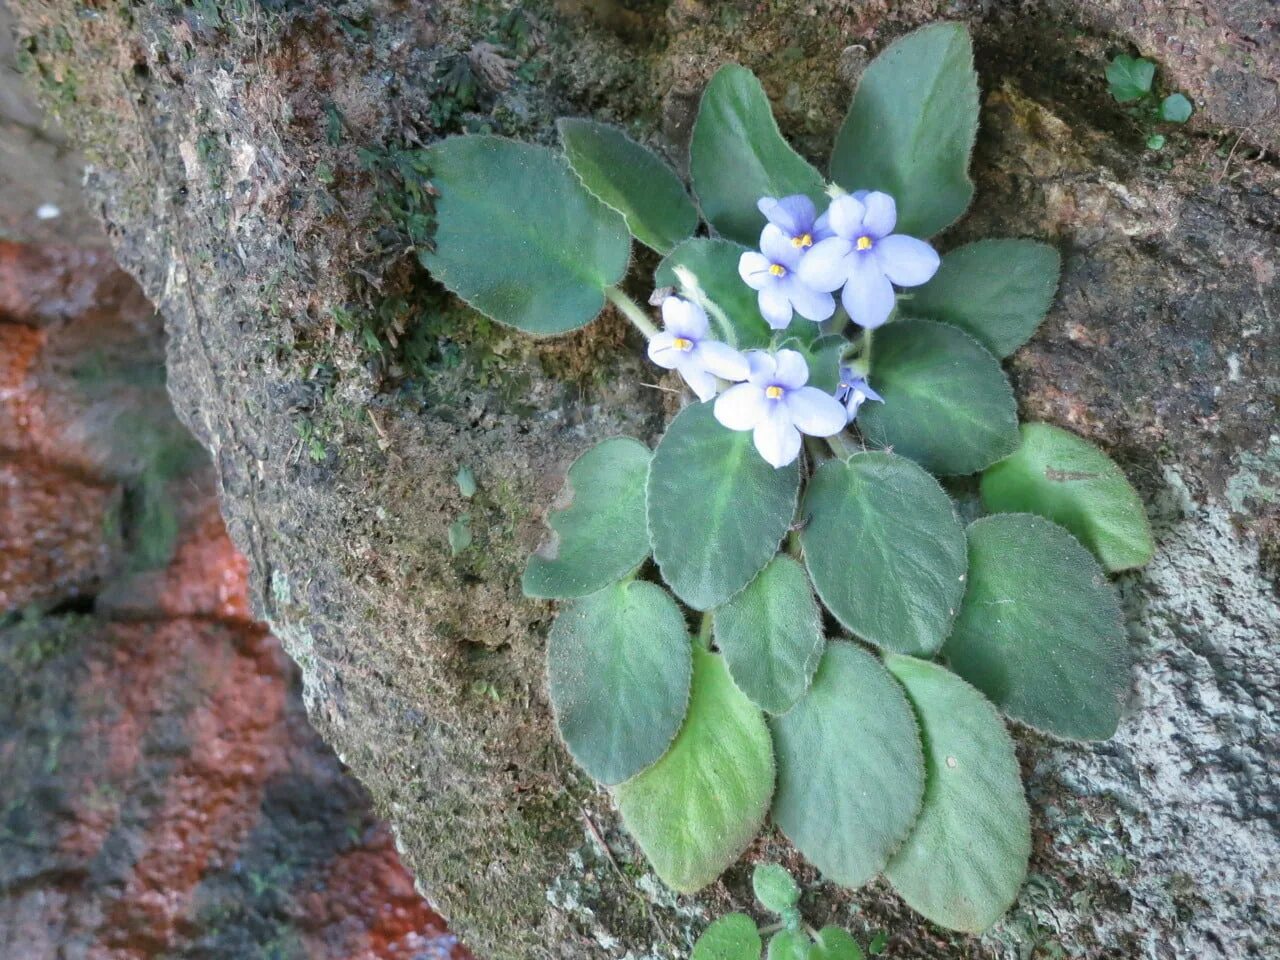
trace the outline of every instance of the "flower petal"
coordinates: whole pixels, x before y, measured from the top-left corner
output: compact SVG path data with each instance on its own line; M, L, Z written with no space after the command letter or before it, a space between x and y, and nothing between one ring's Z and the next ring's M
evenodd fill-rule
M862 233L866 209L863 203L852 195L844 194L833 199L828 211L829 225L836 235L847 240L852 240Z
M706 337L709 332L709 320L701 306L677 296L668 296L662 302L662 314L665 328L679 337L687 338L696 342Z
M770 272L771 261L764 255L756 251L746 251L739 258L738 271L741 279L752 289L759 290L773 283L776 279Z
M809 287L819 292L828 292L836 290L846 282L850 265L852 245L849 240L839 237L832 237L818 242L808 250L800 261L797 271L798 278Z
M807 195L797 194L778 199L767 197L759 199L757 206L770 222L778 226L790 237L798 236L812 229L816 214L814 203Z
M829 221L829 212L825 211L815 220L811 235L815 244L822 240L835 236L834 231L831 229Z
M807 362L802 354L794 350L784 349L776 352L777 366L771 381L790 390L797 389L804 386L808 379L809 373Z
M780 287L786 293L797 313L809 321L820 322L830 319L835 309L835 301L831 293L815 290L807 285L797 276L785 277Z
M783 399L789 410L792 421L802 433L818 437L830 436L843 430L847 422L847 414L843 405L832 396L814 387L805 387L787 392Z
M791 236L775 225L770 223L763 228L760 240L760 249L772 264L780 264L787 268L788 272L795 269L803 255L804 251L793 244Z
M875 328L883 324L892 312L896 302L895 292L889 280L881 271L877 260L873 255L863 254L852 257L853 268L842 293L842 303L853 322L865 328Z
M695 359L707 370L717 377L729 381L742 381L747 379L749 371L746 359L741 352L719 341L703 340L695 349Z
M777 366L775 358L768 352L761 350L751 350L745 354L748 364L748 380L763 389L770 385Z
M774 401L771 408L754 428L753 442L762 457L775 468L783 467L794 461L799 454L801 443L801 434L792 423L788 409L781 401Z
M706 402L716 395L718 388L718 383L716 377L697 363L687 359L677 368L685 381L693 391L700 401Z
M666 369L675 369L686 356L683 352L676 349L674 345L676 334L670 331L664 331L657 334L649 341L647 351L649 359L654 363Z
M717 398L714 409L714 415L721 424L731 430L740 431L754 428L767 412L767 402L763 388L750 383L739 383L729 388Z
M761 314L772 329L777 330L785 329L792 319L793 309L791 302L780 284L776 283L759 291L758 298L758 303Z
M894 234L883 238L875 244L874 253L884 274L895 284L906 287L923 284L933 277L939 267L940 259L936 251L926 242L903 234Z
M896 204L894 198L887 193L873 191L867 193L863 201L866 211L863 223L863 230L874 238L879 239L890 235L896 223Z

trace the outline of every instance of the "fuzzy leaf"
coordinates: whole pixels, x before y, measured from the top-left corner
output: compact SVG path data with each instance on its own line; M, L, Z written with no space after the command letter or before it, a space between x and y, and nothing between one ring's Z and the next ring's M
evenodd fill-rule
M763 945L756 923L747 915L740 913L732 913L720 918L707 927L694 946L690 960L760 960Z
M768 713L777 714L787 711L807 689L821 657L824 644L819 610L803 568L793 559L782 554L774 558L751 583L714 612L714 636L736 684L751 700Z
M979 692L942 666L892 654L885 664L905 688L923 732L926 766L926 789L920 815L906 841L887 866L886 877L909 905L940 926L972 933L983 932L1011 906L1026 874L1031 845L1029 814L1013 743L997 712Z
M703 293L724 312L730 324L730 330L723 330L713 313L709 313L716 336L739 349L762 348L769 344L772 333L760 312L756 292L742 282L737 266L740 256L747 248L740 244L724 239L696 237L683 242L666 256L655 271L654 282L656 287L674 286L689 299L697 299L693 291L680 282L675 267L683 267L694 274Z
M938 475L972 474L1012 453L1019 442L1014 395L997 360L972 338L952 326L921 320L894 321L875 334L871 381L885 402L864 404L856 422L871 445L888 447Z
M839 385L839 373L841 358L850 345L843 337L836 335L820 335L808 340L798 337L785 338L780 346L798 351L804 356L810 372L808 385L829 393L834 393ZM810 322L797 317L788 329L788 333L800 324L799 334L820 332L820 327Z
M978 89L970 38L963 24L941 22L918 30L893 43L870 63L861 77L848 114L837 137L831 163L832 180L851 191L865 189L885 191L895 198L898 213L897 232L925 238L946 228L965 212L974 191L967 170L978 121Z
M1027 240L1001 239L970 243L946 254L936 275L926 284L910 291L913 298L903 303L903 310L911 316L946 322L966 331L999 358L1010 355L1030 338L1048 311L1058 284L1060 258L1057 251L1045 244Z
M645 489L651 452L642 444L625 436L605 440L579 457L569 469L562 491L547 519L553 535L529 560L522 580L525 596L541 598L570 598L594 593L638 567L650 553L645 521Z
M590 194L561 157L546 148L488 135L450 137L427 149L432 181L437 190L435 249L420 248L419 259L441 283L487 316L535 335L559 334L585 325L597 316L605 304L604 289L622 280L629 260L630 242L623 217Z
M648 527L654 555L663 577L679 598L698 611L717 607L747 585L774 555L794 516L799 477L797 464L774 470L754 449L750 431L730 431L715 420L712 403L694 403L684 409L672 422L654 453L647 490Z
M1005 713L1052 734L1082 740L1105 740L1115 732L1129 684L1129 658L1118 598L1096 561L1067 531L1049 521L1027 514L996 514L969 525L969 584L953 631L943 650L953 669L980 690Z
M785 928L776 932L769 940L767 954L767 960L808 960L812 946L812 943L806 935L799 931Z
M943 644L962 597L967 559L964 532L950 500L934 478L909 460L884 452L864 452L845 461L830 460L818 469L808 485L801 513L806 525L801 535L807 567L820 598L842 624L864 640L898 652L931 655Z
M850 888L859 887L880 872L908 833L916 817L924 787L924 763L915 719L901 688L874 657L849 642L831 642L810 690L787 714L770 720L778 759L778 785L772 818L803 855L828 878Z
M852 936L840 927L829 925L819 930L811 956L811 960L864 960L864 953Z
M754 869L752 877L753 890L756 898L765 909L776 914L783 914L797 905L800 895L800 890L790 872L778 864L766 863L757 865Z
M730 64L717 71L704 92L692 136L690 151L691 179L705 217L718 232L729 239L755 246L766 220L755 205L761 197L806 194L819 204L824 204L824 182L820 173L794 151L781 136L762 85L748 69Z
M668 752L653 766L616 788L616 798L624 822L666 885L682 893L691 893L714 881L746 849L762 825L774 787L774 756L767 728L758 709L734 686L721 657L695 646L692 693L685 722Z
M1066 528L1092 552L1107 570L1113 572L1143 566L1152 558L1154 544L1148 519L1140 498L1119 467L1096 446L1068 432L1048 424L1032 423L1021 425L1022 444L1013 455L987 469L982 476L981 491L984 507L990 512L1021 512L1038 514Z
M1190 118L1193 109L1191 101L1184 95L1180 93L1175 93L1166 97L1161 103L1160 112L1161 119L1167 122L1182 124Z
M1151 61L1122 54L1115 57L1107 67L1105 73L1111 93L1118 103L1126 103L1139 100L1151 91L1155 73L1155 65Z
M668 164L653 151L633 140L617 127L588 120L563 118L557 124L566 157L573 169L591 193L623 216L633 236L642 243L661 253L665 253L697 230L699 216L681 181Z
M653 584L634 581L615 585L564 605L548 637L547 656L550 695L560 733L574 758L593 778L605 784L618 784L656 762L668 748L681 725L689 699L691 671L690 639L681 611L666 592Z

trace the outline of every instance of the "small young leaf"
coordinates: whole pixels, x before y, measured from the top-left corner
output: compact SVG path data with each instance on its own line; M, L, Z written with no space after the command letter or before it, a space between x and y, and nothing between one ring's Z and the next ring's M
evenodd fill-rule
M1112 95L1117 102L1126 103L1141 99L1151 91L1155 73L1155 64L1142 58L1135 58L1122 54L1115 57L1107 67L1105 73Z
M752 878L753 888L756 898L764 908L780 916L796 906L800 896L800 890L790 872L778 864L765 863L756 865Z
M697 230L698 214L683 185L669 165L650 149L634 141L617 127L587 120L563 118L557 124L564 150L571 166L591 193L621 214L636 239L660 253L666 253Z
M464 465L460 467L455 476L460 495L466 499L473 497L477 491L477 485L474 473L469 466Z
M608 785L617 784L652 765L663 755L679 730L689 699L691 669L690 638L681 612L669 595L654 584L631 580L564 605L548 637L547 656L550 695L560 733L576 761L595 779Z
M1166 143L1166 139L1164 135L1160 134L1152 134L1147 138L1146 143L1147 148L1153 151L1158 151L1162 150Z
M690 151L691 178L704 215L716 230L729 239L755 246L766 221L756 202L763 196L780 197L804 193L820 204L824 202L824 182L820 173L794 151L781 136L762 86L749 70L731 63L718 70L704 92L692 136Z
M712 404L693 403L671 422L652 459L647 488L648 527L654 555L663 577L679 598L696 610L708 610L723 603L748 584L774 555L794 516L799 480L797 464L774 470L754 449L750 431L728 431L714 417Z
M451 136L427 149L432 181L437 190L435 248L419 248L419 259L441 283L487 316L535 335L553 335L581 327L591 321L605 305L604 289L620 281L628 265L630 242L623 217L590 194L561 157L546 148L490 136Z
M541 598L569 598L591 594L626 575L644 561L650 551L645 521L645 486L651 454L646 446L628 437L607 439L582 455L570 468L557 502L546 518L553 535L530 558L521 583L526 596Z
M1167 122L1180 124L1186 122L1192 114L1192 103L1186 96L1180 93L1175 93L1166 97L1161 103L1160 112L1161 119Z
M732 913L718 919L707 928L695 943L690 960L760 960L763 946L756 923L747 915L740 913Z
M782 929L775 933L769 941L767 953L767 960L808 960L812 946L812 941L801 931L789 929Z
M774 758L768 730L758 709L733 684L721 657L695 646L692 693L685 722L668 752L653 766L616 788L615 796L625 825L640 845L660 878L677 892L692 893L713 881L744 852L762 825L774 787Z
M963 595L967 560L965 535L950 500L934 478L909 460L884 452L857 453L847 461L831 460L821 466L809 482L801 512L807 523L801 535L807 567L820 597L841 623L866 641L900 652L930 656L942 645Z
M773 810L774 821L802 854L828 878L852 889L860 886L880 871L908 833L918 811L924 787L924 763L916 721L900 686L876 659L850 642L831 642L810 690L787 714L770 720L778 759L778 787Z
M816 938L814 948L810 954L811 960L864 960L864 953L852 936L840 927L829 925L820 930Z
M762 709L773 714L785 713L806 690L820 661L824 643L820 613L803 568L793 559L782 554L774 558L750 584L714 612L714 636L737 686Z
M1119 467L1096 446L1068 432L1047 424L1033 423L1021 425L1022 444L1013 455L987 469L982 476L981 493L984 506L989 512L1036 513L1066 528L1091 551L1108 571L1113 572L1144 566L1152 557L1154 544L1148 519L1140 498Z
M978 121L978 89L969 34L963 24L937 23L918 30L893 43L869 64L860 80L849 112L838 134L831 162L831 178L848 190L869 189L887 192L897 201L897 232L925 238L937 233L962 216L974 192L967 168Z
M885 664L905 688L921 726L926 753L926 790L920 815L902 848L896 853L886 869L887 878L907 904L940 926L972 933L983 932L1008 909L1016 897L1026 873L1031 846L1029 814L1013 743L998 713L981 694L951 672L938 665L891 654Z
M1118 597L1095 560L1067 531L1049 521L1027 514L996 514L969 525L969 585L952 633L942 651L954 670L980 690L1005 713L1051 734L1082 740L1105 740L1115 732L1129 684L1129 659Z
M681 267L694 275L702 292L724 312L731 326L729 331L720 330L716 316L711 315L713 328L719 338L741 350L766 347L770 341L772 333L760 312L756 292L743 283L738 273L738 262L746 247L730 240L696 237L681 243L662 260L655 272L654 279L655 287L675 286L685 296L695 300L694 293L680 281L676 268Z
M944 255L938 272L928 283L911 291L913 298L903 303L902 310L912 316L949 323L967 332L998 357L1009 356L1030 338L1048 311L1058 284L1060 258L1057 251L1045 244L1027 240L999 239L981 241L962 246Z
M470 547L473 541L473 536L471 528L471 517L470 513L463 513L448 528L447 535L452 556L456 556Z
M972 474L1012 453L1019 441L1014 396L997 360L973 339L953 326L929 321L908 320L893 322L875 333L871 380L885 401L862 406L857 423L870 444L889 447L938 475Z

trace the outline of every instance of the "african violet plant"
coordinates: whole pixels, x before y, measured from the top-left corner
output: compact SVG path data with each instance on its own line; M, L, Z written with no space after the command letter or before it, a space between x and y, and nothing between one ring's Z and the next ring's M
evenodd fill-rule
M1050 247L1028 240L981 240L938 255L929 240L962 216L974 192L967 170L978 118L978 91L966 29L943 22L897 41L867 67L835 144L828 181L782 139L759 81L738 65L719 69L703 96L689 151L695 204L666 163L613 127L583 120L562 121L563 158L547 148L482 135L445 139L428 150L438 196L436 246L421 259L447 287L492 318L539 336L582 328L610 302L646 336L651 361L679 373L694 395L653 450L625 436L603 441L576 460L550 519L552 539L531 558L523 580L527 596L562 601L547 647L549 691L561 737L582 769L611 790L624 822L660 877L679 892L706 886L739 857L768 817L829 880L855 888L882 873L911 906L942 926L977 932L1012 904L1027 869L1031 833L1017 760L1000 714L1062 738L1103 739L1114 733L1129 677L1118 597L1103 573L1144 564L1153 548L1140 501L1117 467L1098 448L1044 423L1018 426L1013 394L999 363L1030 337L1052 301L1060 260ZM629 269L629 234L664 256L654 276L664 329L618 287ZM965 527L939 478L980 473L984 516Z

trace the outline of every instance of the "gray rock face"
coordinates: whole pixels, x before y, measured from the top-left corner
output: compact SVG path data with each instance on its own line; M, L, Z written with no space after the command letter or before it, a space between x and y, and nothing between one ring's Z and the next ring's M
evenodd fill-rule
M774 857L797 867L809 886L807 918L888 932L893 956L1269 957L1280 951L1275 730L1280 444L1274 437L1280 378L1276 236L1280 177L1262 149L1273 143L1274 23L1262 1L1191 13L1137 0L1037 4L910 2L895 7L789 0L766 5L588 2L485 6L447 0L429 8L353 3L336 8L149 8L78 18L65 0L16 0L32 78L94 165L89 188L121 256L168 318L171 390L181 414L214 455L230 530L250 561L262 609L303 669L312 720L363 780L396 829L405 860L477 955L490 957L681 956L708 916L749 903L749 861ZM619 431L652 440L671 411L618 319L548 344L498 329L436 291L410 266L398 174L357 151L407 145L483 122L514 136L547 139L558 112L618 121L678 156L703 82L720 62L737 59L761 75L787 133L811 155L825 155L861 58L913 25L943 15L968 18L975 32L984 97L975 210L944 246L984 234L1044 237L1064 250L1062 293L1041 333L1011 361L1025 418L1053 420L1102 444L1128 468L1156 516L1160 554L1148 571L1124 581L1136 657L1134 697L1119 735L1107 745L1066 745L1020 736L1036 830L1033 875L1011 915L984 938L953 937L923 923L881 885L852 895L821 883L773 833L699 898L676 898L661 889L617 824L607 798L582 780L553 736L540 670L550 606L521 599L517 577L568 462L596 439ZM1109 100L1100 74L1109 55L1132 46L1159 59L1201 110L1160 156L1142 150L1145 133ZM447 531L466 514L474 546L453 556ZM465 500L453 480L460 465L473 469L480 491ZM375 357L359 343L374 334L387 346Z

